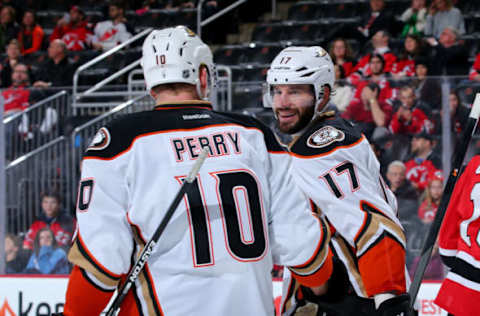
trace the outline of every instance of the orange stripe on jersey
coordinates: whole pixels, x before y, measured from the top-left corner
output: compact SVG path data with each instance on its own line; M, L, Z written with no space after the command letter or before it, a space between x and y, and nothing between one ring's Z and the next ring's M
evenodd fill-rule
M367 295L371 297L377 294L390 292L398 294L406 293L405 266L405 250L400 243L386 234L383 238L379 239L377 243L368 249L358 260L358 266Z
M132 141L129 147L123 151L112 157L107 158L103 158L91 156L83 156L83 160L91 159L98 160L104 160L108 161L113 160L131 150L132 147L136 140L141 138L150 136L160 134L175 132L188 132L202 130L214 127L228 127L226 126L234 127L232 126L243 128L249 130L255 130L260 131L263 135L263 131L261 129L254 127L247 127L242 125L231 123L226 123L224 124L216 124L208 125L196 128L186 129L175 129L158 131L137 135ZM270 152L273 153L285 153L283 152Z
M66 294L66 300L63 313L66 316L76 316L95 315L99 315L106 306L114 292L110 292L102 291L87 280L82 273L80 268L78 266L74 266L69 278Z
M353 147L359 144L364 140L365 140L365 136L363 134L361 135L363 136L353 143L348 145L339 146L335 147L331 150L327 152L324 152L320 154L314 155L308 155L306 156L290 152L290 155L301 159L308 159L320 157L323 157L331 154L339 149L344 149Z

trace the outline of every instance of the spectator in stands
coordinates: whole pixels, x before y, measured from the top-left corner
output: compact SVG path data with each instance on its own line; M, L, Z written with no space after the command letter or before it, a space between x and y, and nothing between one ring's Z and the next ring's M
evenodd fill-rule
M449 27L458 30L459 34L461 35L465 34L465 25L464 18L460 10L454 7L451 0L433 0L429 8L427 18L425 29L425 35L432 36L438 39L445 28Z
M396 160L391 162L388 166L386 175L387 183L392 191L395 195L397 199L399 219L404 220L408 220L414 216L415 216L418 206L418 194L416 190L410 182L410 181L406 179L406 166L402 161Z
M425 113L427 106L419 101L417 99L413 88L409 86L405 86L400 89L399 98L400 104L397 110L393 116L389 128L393 134L401 134L408 135L417 134L423 131L427 133L433 132L433 124Z
M415 74L416 76L411 82L412 87L414 87L416 96L420 101L429 105L433 109L440 109L442 100L442 92L440 84L438 78L429 77L429 70L431 67L431 62L427 57L421 56L415 59Z
M19 31L19 27L15 20L15 9L11 6L2 6L0 13L0 47L3 49L12 40L17 38Z
M402 29L401 37L406 37L404 36L411 35L422 36L425 28L427 13L426 0L412 0L410 7L406 9L400 17L400 19L404 24L403 31Z
M44 36L44 32L42 27L36 23L36 18L34 10L27 9L24 13L21 26L20 31L18 35L18 40L20 44L21 52L23 56L28 55L41 50Z
M476 56L474 63L471 68L469 74L469 79L473 81L480 82L480 54L479 52Z
M48 51L48 55L49 59L42 64L35 76L36 81L33 85L34 87L45 88L52 86L71 86L75 69L73 64L69 60L67 56L67 48L65 43L61 39L56 39L49 44Z
M21 248L21 243L20 238L12 234L7 234L5 237L5 246L6 268L6 274L22 273L30 257L29 253Z
M35 236L42 228L49 227L52 231L59 246L66 248L70 247L71 240L73 235L75 224L75 220L65 212L60 209L61 202L60 197L56 192L47 192L42 195L41 201L42 213L31 225L24 239L23 247L27 249L33 249Z
M443 194L443 176L441 170L436 171L431 173L428 177L428 184L421 199L421 203L418 209L418 216L422 223L426 224L430 224L433 220L435 216L441 199Z
M21 56L20 47L18 41L14 39L8 44L6 48L6 52L7 56L0 66L1 72L0 79L1 77L1 83L0 87L5 88L11 86L12 82L12 71L15 65L19 63L19 62L23 62L23 58Z
M390 50L389 45L390 34L384 30L378 30L372 38L371 43L372 41L373 51L360 58L360 59L353 69L352 73L349 77L349 79L355 86L361 78L367 76L371 74L370 64L370 60L373 55L381 55L384 61L383 72L387 73L391 72L393 66L397 59L394 53Z
M128 40L132 35L132 30L128 24L124 14L124 8L122 2L116 1L109 4L109 15L110 19L96 24L94 31L94 35L92 39L92 47L96 49L106 51Z
M406 169L407 167L406 174L407 178L417 190L419 192L423 192L427 184L428 175L436 171L442 169L441 160L437 153L434 152L435 144L432 135L422 131L421 133L414 135L411 142L411 158L405 163Z
M415 58L423 55L424 51L424 42L419 36L410 34L405 37L404 43L404 47L395 63L392 70L392 74L394 78L398 79L406 77L410 77L415 75Z
M385 0L370 0L370 6L369 10L361 19L360 26L356 27L363 37L364 41L370 38L380 30L385 30L391 33L395 33L396 30L395 19L385 8Z
M68 50L73 51L80 51L88 48L88 44L91 40L92 33L90 26L85 19L85 13L79 6L72 6L69 12L69 16L59 20L53 32L50 37L50 42L52 42L56 39L61 39L65 43Z
M363 80L357 83L355 86L354 98L360 98L363 88L371 82L376 83L380 87L379 100L391 104L394 99L396 95L396 90L392 88L389 80L390 78L390 74L384 72L385 61L381 54L374 54L370 59L368 66L369 71L369 75L362 78ZM353 74L349 79L351 81L355 81Z
M350 102L353 96L353 88L348 84L347 84L343 67L335 63L335 74L336 78L334 86L334 93L331 98L332 103L335 105L338 111L343 112L346 108Z
M438 71L433 74L435 75L460 76L465 76L468 72L469 67L468 62L468 51L464 44L459 41L459 32L455 29L447 26L441 33L438 41L434 38L429 38L426 40L432 47L432 54L431 58L435 61L435 69Z
M30 85L29 73L28 68L25 64L21 63L17 63L14 67L11 77L12 84L9 88L2 90L2 96L4 100L4 115L8 116L13 114L25 110L29 106L30 92L28 88Z
M461 137L461 133L469 117L470 109L463 105L460 100L458 93L456 91L452 90L449 95L449 104L450 116L451 132L453 141L455 142L459 141L459 137ZM435 125L434 134L437 135L442 135L442 125L443 109L438 112L438 113L434 118Z
M374 139L385 136L386 130L392 114L392 107L385 102L379 99L380 87L375 82L371 82L362 88L360 97L352 100L342 115L343 118L353 121L369 140L370 138Z
M341 38L337 38L331 43L329 51L329 55L330 55L334 64L341 66L346 78L352 73L355 61L353 56L352 48L346 40Z
M68 264L66 252L61 248L58 245L53 232L50 228L44 227L38 231L35 237L33 252L25 269L25 273L40 274L68 274L70 269Z

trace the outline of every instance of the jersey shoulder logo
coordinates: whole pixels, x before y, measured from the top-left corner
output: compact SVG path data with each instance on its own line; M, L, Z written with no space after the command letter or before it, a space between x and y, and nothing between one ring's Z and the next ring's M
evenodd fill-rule
M318 130L313 133L307 140L307 146L314 148L322 148L327 146L335 142L340 142L344 140L345 138L345 133L332 126L324 126Z
M102 150L106 148L110 144L111 138L110 134L107 128L105 127L101 127L94 137L91 142L87 150Z

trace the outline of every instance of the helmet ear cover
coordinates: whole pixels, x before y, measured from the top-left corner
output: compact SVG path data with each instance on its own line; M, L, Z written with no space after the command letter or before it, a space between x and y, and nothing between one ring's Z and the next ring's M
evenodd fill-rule
M147 90L150 91L154 87L158 85L173 83L184 83L196 86L198 95L203 99L209 98L209 92L215 85L215 67L213 61L213 56L209 47L193 32L185 26L178 26L159 30L154 30L148 35L143 44L141 64L143 69ZM206 67L208 82L207 91L203 92L200 81L200 69L202 66Z

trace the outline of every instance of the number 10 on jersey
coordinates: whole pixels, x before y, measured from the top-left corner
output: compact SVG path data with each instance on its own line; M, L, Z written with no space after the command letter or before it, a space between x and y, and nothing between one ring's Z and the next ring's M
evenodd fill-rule
M247 170L229 170L231 171L213 172L208 174L215 179L215 187L207 188L203 186L200 176L194 181L195 185L186 194L184 200L186 205L190 230L194 266L198 267L214 265L213 240L218 243L219 239L212 239L209 210L205 202L205 194L216 194L225 238L225 245L229 254L238 261L258 261L265 255L267 247L267 240L265 234L265 220L263 211L259 184L253 174ZM180 185L185 177L176 177ZM241 215L242 209L246 210L246 217ZM246 228L250 233L247 238L244 233ZM246 207L241 207L242 201ZM248 217L248 220L241 220Z

